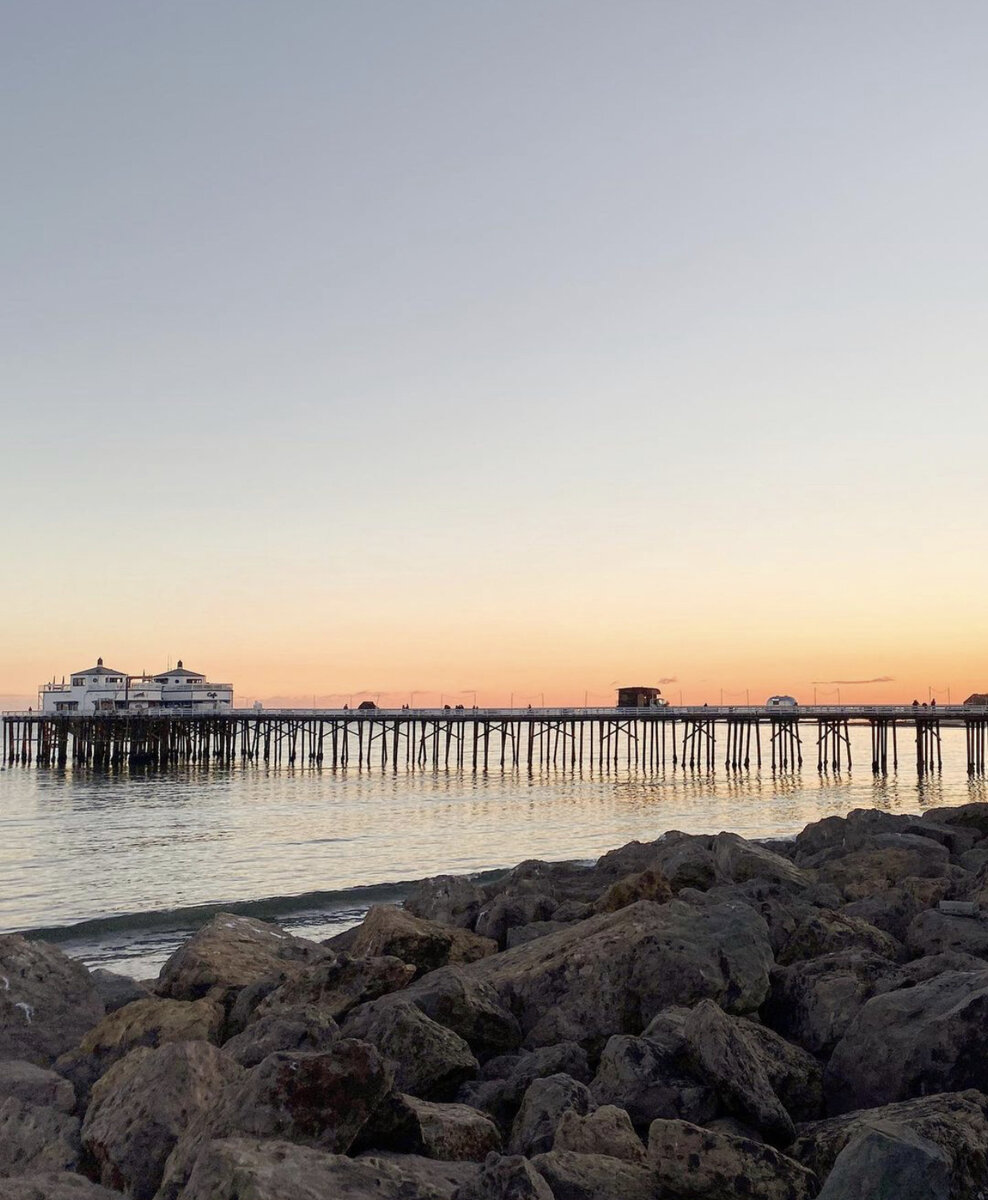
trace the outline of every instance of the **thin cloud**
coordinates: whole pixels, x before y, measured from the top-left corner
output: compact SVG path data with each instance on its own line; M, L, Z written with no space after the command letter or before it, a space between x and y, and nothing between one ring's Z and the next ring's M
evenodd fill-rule
M823 681L811 681L813 686L842 686L863 685L893 682L895 678L887 675L866 679L842 679Z

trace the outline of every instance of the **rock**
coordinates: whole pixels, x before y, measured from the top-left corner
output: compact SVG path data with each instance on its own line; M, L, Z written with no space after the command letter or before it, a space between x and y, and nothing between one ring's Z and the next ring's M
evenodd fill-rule
M396 1149L434 1159L449 1161L469 1161L482 1162L489 1153L501 1151L501 1137L496 1125L487 1115L467 1105L455 1103L439 1104L404 1095L400 1099L400 1113L395 1121L393 1137L397 1139Z
M104 1016L103 1001L87 970L54 947L42 942L29 941L17 935L0 936L0 1059L19 1059L47 1067L61 1054L76 1044L87 1030Z
M726 1107L742 1120L749 1123L776 1145L788 1145L795 1135L793 1122L773 1090L754 1046L743 1030L712 1001L706 1000L695 1006L686 1021L685 1034L689 1056L700 1076L710 1083Z
M416 1005L426 1016L456 1033L467 1042L476 1054L484 1057L516 1049L522 1042L522 1032L517 1021L501 1002L497 992L492 985L476 978L466 968L451 966L432 972L421 978L399 995L395 993L395 1002L404 999Z
M353 1008L405 988L415 975L415 967L394 956L353 957L346 952L335 957L300 969L258 1002L249 1020L256 1020L277 1011L297 1008L301 1005L317 1007L338 1022Z
M244 1031L261 1002L298 973L305 973L306 968L300 969L291 966L289 970L281 970L262 977L240 989L228 1008L225 1029L225 1038L230 1038ZM332 963L334 959L327 959L326 962Z
M974 802L965 805L950 807L939 807L926 810L921 820L972 831L979 839L988 837L988 804L981 802Z
M144 1046L153 1048L170 1042L199 1041L220 1042L225 1012L217 1001L207 998L192 1002L151 997L131 1003L110 1013L83 1037L78 1047L61 1057L55 1066L74 1084L80 1104L85 1105L92 1085L116 1062L138 1047Z
M672 890L668 881L662 873L653 868L627 876L614 883L598 898L593 907L596 913L608 913L616 911L639 900L649 900L662 903L672 898Z
M945 1156L950 1166L952 1196L973 1197L982 1193L988 1184L988 1099L981 1092L972 1091L936 1094L876 1108L857 1111L804 1126L789 1152L820 1177L828 1180L840 1154L861 1135L877 1129L895 1137L907 1134L936 1146ZM861 1188L861 1196L882 1195L898 1196L898 1192L871 1191Z
M106 1012L110 1013L132 1002L146 998L151 995L150 989L142 983L128 976L112 972L101 967L90 971L91 978L104 1004Z
M294 1007L286 1007L266 1014L250 1024L246 1030L223 1043L222 1049L243 1067L249 1068L257 1065L270 1054L281 1051L302 1051L320 1053L329 1050L340 1037L339 1025L328 1013L312 1005L301 1005Z
M477 933L493 941L496 947L502 949L506 948L508 934L511 929L549 920L554 916L559 903L552 897L544 894L527 892L520 895L511 894L495 896L478 914L475 927Z
M655 1173L651 1168L608 1156L577 1153L561 1150L553 1150L534 1158L532 1165L547 1182L555 1200L657 1200Z
M372 1002L351 1013L343 1028L345 1036L368 1041L395 1065L395 1083L399 1090L420 1098L442 1100L451 1098L460 1084L476 1075L479 1066L468 1045L459 1035L433 1021L411 1002L389 1003L385 1000Z
M902 944L889 934L861 919L848 914L822 909L805 918L787 940L776 958L778 965L787 965L794 962L816 958L827 954L859 949L880 955L894 961L902 957Z
M682 1118L698 1123L708 1121L717 1114L717 1102L713 1089L685 1072L670 1055L648 1038L617 1035L608 1040L600 1057L597 1073L589 1086L597 1105L614 1105L625 1109L638 1131L646 1131L652 1120L659 1117Z
M593 904L578 900L566 900L559 904L553 914L552 923L561 924L569 924L587 919L594 915ZM988 857L988 850L985 855Z
M732 833L720 833L713 838L711 847L713 854L715 870L719 880L739 884L756 879L770 881L798 891L807 887L815 881L813 875L801 869L788 859L764 847Z
M82 1142L91 1155L103 1184L123 1190L138 1200L151 1200L159 1186L166 1162L181 1135L196 1120L212 1112L225 1087L243 1077L242 1068L207 1042L174 1042L155 1049L138 1048L117 1063L95 1084L82 1128Z
M873 997L864 1005L835 1048L823 1077L829 1111L836 1113L886 1104L920 1094L969 1088L988 1089L988 970L977 972L949 972L917 985Z
M27 1103L15 1097L8 1097L0 1106L0 1176L21 1175L30 1172L55 1172L75 1170L79 1165L80 1153L79 1120L56 1110Z
M902 834L882 834L872 839L868 845L849 853L835 854L815 864L821 878L837 886L846 902L870 897L896 886L907 876L923 878L942 878L950 875L949 853L945 847L928 838Z
M988 913L972 918L945 914L935 909L928 909L918 914L910 924L906 932L906 947L913 956L925 956L955 951L984 959L988 958Z
M358 1160L280 1141L227 1138L213 1140L203 1145L182 1195L182 1200L355 1200L444 1200L451 1194L445 1186L432 1187L424 1179L412 1184L403 1172L384 1159Z
M615 1032L637 1033L657 1011L673 1003L691 1003L709 996L731 1011L744 1013L757 1008L767 994L771 951L764 922L743 905L713 905L701 911L676 899L663 905L643 900L611 914L600 915L466 968L474 978L493 984L505 1005L515 1014L531 1047L572 1040L594 1049Z
M884 981L896 977L897 967L887 959L865 951L852 951L829 955L772 970L770 995L762 1007L761 1016L766 1025L813 1054L826 1057L843 1035L864 1004L874 995Z
M122 1194L97 1185L77 1174L65 1172L39 1172L0 1180L0 1200L121 1200Z
M640 1164L645 1163L647 1158L644 1144L638 1136L626 1111L613 1105L606 1105L586 1115L581 1115L573 1107L563 1112L557 1125L553 1145L555 1149L585 1154L604 1155Z
M869 896L844 905L840 911L848 916L863 920L889 934L901 942L905 940L908 926L918 913L936 904L954 890L954 882L948 878L932 879L919 879L907 877L899 880L898 884L874 896Z
M391 906L373 906L358 928L351 945L351 953L356 956L372 957L391 956L413 965L418 976L447 965L473 962L496 952L496 943L467 930L428 921Z
M548 1077L535 1079L526 1091L512 1128L509 1153L531 1156L552 1149L556 1128L563 1113L572 1109L583 1117L596 1105L587 1086L563 1074L557 1074Z
M905 987L911 987L950 971L974 972L986 970L985 960L971 955L951 951L922 957L901 965L894 974L880 981L875 988L875 995Z
M772 1089L795 1122L819 1119L823 1111L822 1069L817 1060L806 1050L789 1042L773 1030L757 1022L742 1018L734 1018L752 1046L764 1070Z
M554 920L532 922L521 926L508 928L506 934L506 949L511 948L550 934L566 928L572 923ZM585 915L592 915L592 910Z
M176 950L162 967L156 987L158 995L181 1000L197 1000L216 987L228 995L261 978L294 965L298 967L330 958L331 952L317 943L290 935L278 926L252 918L221 912Z
M535 1080L562 1073L582 1083L589 1083L590 1073L586 1052L573 1042L561 1044L490 1061L482 1072L487 1082L469 1082L462 1087L458 1099L487 1111L504 1130L509 1129L516 1115L526 1091ZM491 1073L488 1068L494 1068L500 1076Z
M635 841L604 855L597 863L595 873L600 877L615 880L627 875L652 868L662 871L674 893L684 888L695 888L702 891L714 885L719 880L713 852L713 838L705 835L692 835L670 830L654 842L645 844Z
M821 1200L858 1200L863 1196L894 1196L896 1200L950 1200L955 1195L950 1186L950 1166L946 1155L933 1143L907 1130L871 1128L857 1134L841 1152L820 1193Z
M75 1094L71 1082L56 1072L22 1060L0 1061L0 1098L14 1097L26 1103L42 1107L50 1107L64 1113L71 1113L75 1107Z
M417 917L443 925L472 929L485 899L485 893L480 886L465 876L443 875L421 880L404 902L405 909Z
M503 1156L491 1153L486 1160L475 1180L462 1186L454 1195L453 1200L554 1200L553 1194L545 1180L528 1160L521 1156Z
M371 1166L383 1166L400 1174L410 1197L435 1195L438 1200L451 1200L459 1188L472 1184L479 1174L480 1169L477 1163L470 1161L445 1161L427 1158L420 1155L382 1151L378 1152L366 1152L358 1156L359 1161Z
M875 836L887 833L897 833L912 820L908 816L888 813L875 809L855 809L843 817L833 816L824 818L808 825L795 837L793 847L793 860L798 864L810 862L823 852L834 851L849 853L869 843Z
M648 1158L655 1170L660 1184L679 1199L720 1200L724 1197L745 1194L763 1200L807 1200L817 1194L818 1183L815 1175L799 1163L767 1145L701 1128L683 1121L656 1120L649 1129Z
M968 851L983 837L978 830L936 820L931 814L932 810L927 810L919 820L911 820L902 828L901 832L912 835L929 837L946 847L951 856L958 857Z

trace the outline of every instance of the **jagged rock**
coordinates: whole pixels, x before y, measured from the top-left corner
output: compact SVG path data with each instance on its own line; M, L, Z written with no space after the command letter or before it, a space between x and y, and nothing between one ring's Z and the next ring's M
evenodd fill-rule
M13 934L0 937L0 1059L19 1059L47 1067L62 1053L74 1046L88 1029L104 1015L103 1001L87 970L54 947L42 942L33 942Z
M830 1175L843 1151L861 1135L873 1130L882 1130L894 1137L909 1134L939 1148L949 1164L952 1197L972 1197L980 1195L988 1184L988 1099L980 1091L935 1094L877 1108L860 1110L804 1126L790 1149L791 1155L829 1183ZM900 1192L872 1190L862 1187L858 1196L888 1195L898 1198ZM846 1169L857 1156L850 1156L839 1179L847 1174ZM870 1152L859 1161L872 1162L876 1156ZM923 1155L917 1164L922 1172Z
M394 1065L396 1086L402 1091L423 1099L451 1099L460 1084L477 1073L478 1064L466 1042L457 1034L433 1021L411 1002L389 1003L385 1000L372 1002L350 1013L342 1029L346 1037L363 1039L379 1049Z
M563 1113L572 1109L583 1117L596 1105L587 1086L562 1073L556 1075L535 1079L526 1091L512 1128L509 1150L511 1154L524 1154L530 1156L552 1149L556 1128Z
M444 1161L467 1161L482 1162L489 1153L501 1151L501 1137L496 1125L487 1115L465 1104L429 1102L407 1095L401 1095L393 1112L387 1147Z
M508 949L556 932L567 927L571 922L566 922L555 920L537 921L525 925L508 928L506 934L506 948ZM592 915L592 910L584 915Z
M594 871L600 877L615 880L623 876L653 868L659 870L667 879L674 893L686 888L705 890L715 884L718 879L712 846L713 838L706 835L692 835L676 831L669 831L653 843L632 842L601 857Z
M486 1056L512 1050L521 1045L522 1033L517 1021L501 1002L496 989L461 967L451 966L429 973L400 994L395 993L394 1002L407 999L431 1019L456 1033L466 1041L478 1056Z
M590 1073L586 1052L574 1043L563 1043L489 1061L482 1070L483 1081L466 1083L462 1086L458 1098L489 1113L502 1129L509 1129L516 1115L525 1093L534 1080L558 1074L565 1074L582 1083L589 1083Z
M796 1122L814 1120L821 1116L823 1108L822 1070L820 1064L809 1052L787 1040L765 1025L743 1018L734 1018L738 1026L744 1033L764 1069L770 1085L792 1119Z
M481 886L464 876L442 875L421 880L404 902L404 907L415 916L443 925L472 929L485 899L485 893Z
M920 913L954 892L955 886L951 878L923 879L907 877L898 881L896 885L876 895L865 897L842 906L841 911L845 915L866 921L904 943L910 922Z
M767 993L771 951L764 922L743 905L713 905L702 910L676 900L660 905L643 900L611 914L599 916L467 967L472 976L491 983L518 1019L531 1047L574 1039L589 1048L598 1047L615 1032L638 1032L657 1011L673 1003L692 1003L709 995L734 1013L756 1009Z
M496 947L503 949L507 946L507 935L511 929L550 920L558 907L558 903L553 897L539 893L524 892L519 895L514 894L498 895L486 904L478 914L475 925L476 932L493 941Z
M351 953L356 956L370 957L391 956L413 965L418 976L447 965L469 963L495 953L497 948L495 943L468 930L428 921L392 906L373 906L357 929L351 944Z
M655 1172L650 1167L603 1155L585 1154L555 1149L533 1158L532 1165L547 1182L556 1200L657 1200Z
M876 986L875 995L905 987L911 987L950 971L973 972L986 970L985 960L971 955L952 951L923 957L901 965L894 974L880 981Z
M9 1096L0 1106L0 1176L22 1175L31 1172L54 1172L76 1170L80 1157L80 1123L78 1119L51 1108L37 1106Z
M973 918L948 915L932 908L918 914L910 924L906 932L906 947L913 956L927 956L948 952L959 952L984 959L988 958L988 912Z
M983 835L976 829L938 820L931 814L936 810L927 810L919 820L910 820L902 829L902 833L929 837L945 846L952 856L958 857L973 847Z
M950 972L910 987L873 997L861 1009L834 1050L823 1077L828 1107L834 1113L886 1104L921 1093L977 1088L988 1091L988 969L978 972Z
M899 885L905 877L934 878L950 877L951 869L947 848L928 838L896 833L876 835L868 844L848 853L831 852L814 862L820 878L835 885L847 902L868 898Z
M711 1119L718 1112L714 1090L682 1070L672 1056L649 1038L618 1035L608 1040L600 1057L597 1073L589 1086L597 1105L615 1105L626 1110L635 1126L641 1131L647 1130L650 1122L658 1117L682 1117L698 1123Z
M485 1161L479 1173L472 1182L462 1185L454 1195L453 1200L554 1200L553 1194L545 1180L528 1160L521 1156L503 1156L491 1153Z
M357 1160L372 1166L383 1165L390 1170L399 1172L408 1191L409 1200L422 1196L435 1196L437 1200L451 1200L459 1188L472 1184L479 1174L479 1165L472 1161L445 1161L428 1158L417 1154L399 1153L390 1151L364 1152Z
M679 1199L712 1200L739 1194L738 1181L743 1181L744 1193L762 1200L807 1200L816 1195L818 1188L816 1176L798 1162L767 1145L698 1127L683 1121L658 1120L652 1123L649 1132L648 1157L660 1184Z
M768 1026L813 1054L827 1056L843 1035L864 1004L874 995L884 980L896 978L897 968L890 960L865 951L853 951L833 954L774 969L771 978L771 991L761 1010L762 1019Z
M207 1042L175 1042L154 1049L138 1048L118 1062L95 1084L82 1129L82 1142L93 1158L102 1184L124 1190L138 1200L151 1200L161 1180L165 1164L180 1136L199 1118L211 1112L226 1086L243 1076L242 1068Z
M775 959L779 965L817 958L827 954L859 949L867 951L897 961L902 955L902 944L887 933L863 920L844 913L822 909L805 918L787 940Z
M553 914L553 922L562 925L584 920L594 915L593 904L578 900L566 900L559 904Z
M950 1200L955 1195L950 1186L950 1166L946 1155L933 1143L907 1130L872 1128L859 1132L841 1152L819 1195L824 1200L858 1200L863 1196L894 1196L896 1200Z
M22 1060L0 1061L0 1098L15 1097L21 1101L41 1107L50 1107L64 1113L71 1113L75 1107L75 1093L71 1082L56 1072Z
M830 816L808 825L794 838L793 860L800 865L811 861L818 855L824 852L836 851L849 853L867 844L877 835L900 832L910 821L909 816L888 813L875 809L854 809L845 816Z
M557 1125L553 1145L554 1149L586 1154L604 1155L642 1164L647 1160L645 1147L635 1130L627 1111L612 1105L606 1105L584 1116L571 1108L563 1112Z
M980 838L988 837L988 804L981 802L974 802L963 805L951 807L939 807L926 810L922 816L922 820L973 831Z
M685 1037L689 1056L700 1077L708 1081L727 1108L742 1120L748 1122L775 1144L786 1145L795 1137L794 1123L773 1090L756 1050L741 1028L712 1001L706 999L693 1009L685 1023Z
M797 890L802 890L814 882L813 875L795 865L788 859L764 847L732 833L720 833L713 838L711 846L716 874L719 880L737 884L742 884L750 880L766 880Z
M274 1012L305 1005L317 1007L339 1022L351 1009L407 987L415 974L415 966L393 956L355 957L346 952L337 956L300 969L259 1000L248 1020L257 1020Z
M66 1172L34 1172L24 1175L0 1180L0 1200L122 1200L122 1193L102 1187L77 1174Z
M595 902L593 907L596 913L608 913L617 911L639 900L649 900L661 903L671 899L673 893L668 881L661 872L652 867L643 871L626 876L612 884L608 888Z
M228 995L267 975L319 961L331 956L332 952L315 942L293 936L276 925L251 918L221 912L176 950L162 967L156 987L158 995L183 1000L197 1000L215 988L221 989Z
M220 1041L224 1018L223 1006L209 997L192 1002L151 997L133 1002L108 1014L83 1037L78 1047L59 1058L55 1067L73 1082L80 1104L84 1107L93 1083L114 1064L136 1048L143 1046L153 1048L170 1042L189 1041L208 1041L215 1044Z
M242 1138L226 1138L209 1141L200 1151L182 1195L183 1200L330 1200L447 1200L450 1191L444 1186L432 1186L421 1177L414 1183L399 1169L383 1159L360 1160L275 1140L260 1141Z
M223 1043L222 1049L243 1067L249 1068L257 1065L270 1054L281 1051L302 1051L319 1053L330 1049L340 1036L339 1025L326 1011L311 1005L300 1005L293 1007L285 1007L266 1014L250 1024L244 1031Z
M104 1003L106 1012L111 1013L124 1006L138 1000L144 999L151 995L150 989L144 984L128 976L112 972L101 967L90 971L91 979Z

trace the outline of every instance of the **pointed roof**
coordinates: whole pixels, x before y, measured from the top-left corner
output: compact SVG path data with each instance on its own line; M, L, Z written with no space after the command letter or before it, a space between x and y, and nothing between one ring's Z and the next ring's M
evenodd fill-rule
M72 675L77 676L94 675L98 676L111 675L118 675L123 676L126 672L106 668L103 663L103 658L99 656L96 666L72 672Z
M182 660L178 660L176 668L157 673L153 678L159 682L170 678L205 679L205 675L184 668Z

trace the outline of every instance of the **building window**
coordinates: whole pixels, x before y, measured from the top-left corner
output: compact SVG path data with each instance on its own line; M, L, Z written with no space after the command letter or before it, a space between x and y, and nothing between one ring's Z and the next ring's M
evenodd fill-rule
M72 686L77 687L84 686L86 682L84 678L73 678L72 682Z

